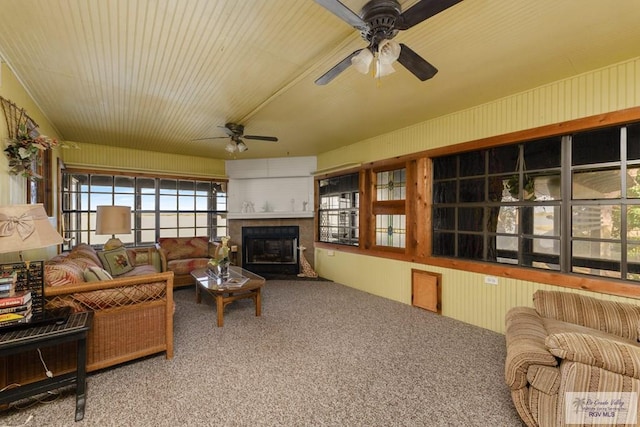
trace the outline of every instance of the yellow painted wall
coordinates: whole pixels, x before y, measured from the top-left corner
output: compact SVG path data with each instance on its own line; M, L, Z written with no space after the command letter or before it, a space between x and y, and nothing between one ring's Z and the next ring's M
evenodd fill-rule
M67 149L61 150L61 157L68 166L100 168L147 172L156 172L194 177L225 177L225 164L224 160L154 152L84 143L78 143L79 149Z
M566 79L431 120L394 132L359 142L318 156L318 170L326 169L346 163L363 163L508 133L618 110L640 106L640 57L628 61ZM509 308L522 305L532 306L532 294L538 289L567 289L532 282L503 278L498 278L498 285L485 284L484 275L423 265L334 251L332 257L325 249L315 249L315 268L321 276L358 289L408 304L411 304L411 268L442 273L442 314L469 323L499 332L504 332L504 317ZM640 304L639 300L582 292L601 298Z
M39 126L40 133L53 138L59 138L58 133L31 98L29 94L4 62L0 61L0 96L13 102L20 108L24 108L27 113ZM8 160L3 151L0 157L0 205L26 204L26 194L27 190L26 179L20 176L13 176L8 173ZM24 254L25 259L45 259L55 254L55 248L48 250L35 250L29 251ZM0 109L0 138L2 151L5 147L4 141L9 136L4 115ZM18 253L0 254L0 262L12 262L19 259ZM58 150L54 150L54 163L57 155ZM54 182L53 191L57 191L57 186ZM56 223L55 216L51 222ZM54 199L54 212L56 208Z

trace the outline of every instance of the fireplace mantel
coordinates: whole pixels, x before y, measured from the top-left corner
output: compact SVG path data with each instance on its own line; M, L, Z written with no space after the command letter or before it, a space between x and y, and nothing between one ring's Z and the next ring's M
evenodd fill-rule
M302 211L292 212L276 211L274 212L262 212L240 213L233 213L229 212L227 215L227 219L231 220L244 219L276 219L299 218L314 218L314 211Z

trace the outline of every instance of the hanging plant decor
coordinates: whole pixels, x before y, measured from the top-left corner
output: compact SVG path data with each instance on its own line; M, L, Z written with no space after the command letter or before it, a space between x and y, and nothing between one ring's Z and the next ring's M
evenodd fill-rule
M13 175L20 175L33 182L41 180L42 176L38 173L45 151L58 147L76 146L75 144L65 143L60 143L59 141L40 134L38 130L38 125L29 117L24 109L19 107L14 103L0 96L0 104L4 113L7 127L8 137L4 151L9 161L9 173Z
M524 176L523 193L523 200L535 200L535 182L533 178L525 174ZM509 192L513 198L518 199L519 195L519 175L514 173L507 182L507 187Z
M45 135L40 135L32 136L34 132L28 133L24 127L21 125L16 137L8 139L4 152L9 160L9 173L13 175L20 175L32 181L37 181L43 178L36 173L37 168L33 166L39 165L42 160L42 154L47 150L60 146L59 140L50 138Z

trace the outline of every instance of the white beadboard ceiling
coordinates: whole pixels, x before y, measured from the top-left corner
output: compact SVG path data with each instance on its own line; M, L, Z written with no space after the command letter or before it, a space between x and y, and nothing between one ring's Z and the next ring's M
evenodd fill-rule
M225 139L193 142L196 138L225 135L219 127L230 121L245 125L245 134L278 136L279 143L245 140L250 149L231 158L257 158L314 155L409 125L640 55L640 0L465 0L395 37L440 69L436 77L423 83L398 64L396 73L377 81L350 68L326 86L316 86L313 81L351 52L366 45L357 31L311 0L0 0L0 54L65 140L226 159ZM351 9L358 12L367 0L342 0ZM405 10L417 0L399 0Z

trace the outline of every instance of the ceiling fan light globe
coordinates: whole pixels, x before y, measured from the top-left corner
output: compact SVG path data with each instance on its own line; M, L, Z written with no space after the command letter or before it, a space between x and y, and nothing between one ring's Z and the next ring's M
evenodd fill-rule
M373 56L372 52L368 49L362 49L358 54L351 59L352 64L357 71L363 74L368 74L370 66L373 60Z
M239 152L243 152L248 150L248 148L244 142L243 141L239 141L241 142L237 143L236 147Z
M389 65L396 61L400 57L401 47L396 41L384 39L379 45L378 52L378 57L380 62L384 64Z
M395 71L394 67L390 64L386 64L380 61L377 62L376 73L375 78L379 78L387 76L395 72Z
M236 146L237 145L232 142L228 142L225 148L226 151L230 153L231 153L235 152L237 148Z

